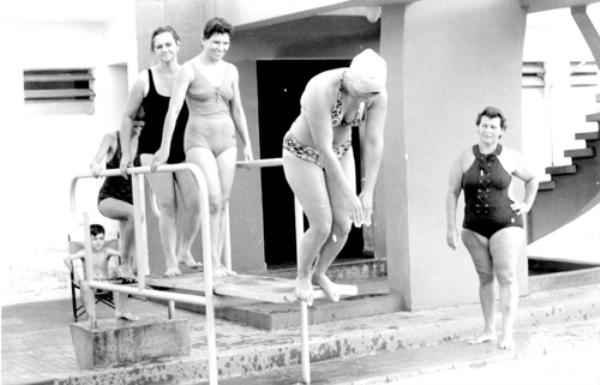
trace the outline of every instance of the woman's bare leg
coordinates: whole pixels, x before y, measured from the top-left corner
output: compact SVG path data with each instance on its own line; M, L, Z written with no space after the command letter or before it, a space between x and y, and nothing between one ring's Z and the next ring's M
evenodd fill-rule
M219 242L217 250L217 255L220 256L221 263L225 266L223 251L226 233L225 227L227 222L225 217L226 213L225 208L229 201L235 176L237 153L237 147L231 147L220 154L216 159L219 173L219 178L221 186L221 201L222 203L220 215L220 227ZM233 271L226 268L228 274L236 274Z
M283 164L285 176L287 181L301 205L308 219L309 225L300 242L300 248L297 262L296 297L311 304L313 299L312 278L312 270L313 264L320 252L323 245L330 236L332 223L332 213L323 170L319 166L302 160L284 151L283 156Z
M119 225L120 237L119 246L121 257L121 263L119 269L120 276L124 278L133 278L132 264L133 260L134 231L133 206L127 202L113 198L107 198L98 203L98 208L100 213L105 217L119 221Z
M187 171L180 171L175 173L176 183L176 193L177 211L176 215L178 224L177 239L177 260L192 268L202 265L194 259L191 252L192 245L198 231L200 224L200 208L197 185L191 173Z
M491 341L495 341L497 338L495 327L495 314L494 309L495 299L494 276L494 267L488 247L488 239L477 233L467 229L463 229L462 236L463 242L470 254L479 278L479 297L485 324L483 332L471 342L474 343L481 343Z
M493 261L495 273L499 284L499 294L502 318L502 335L498 346L503 349L510 349L514 348L513 330L518 304L518 286L516 278L516 273L517 261L525 240L523 228L518 227L507 227L496 232L490 239L489 246Z
M313 276L313 282L321 287L330 299L335 302L339 301L340 297L339 291L336 284L327 277L326 272L346 243L351 227L350 217L343 205L343 196L340 188L333 183L326 176L326 183L332 210L333 221L330 235L321 249L315 268ZM340 161L348 182L355 193L355 172L354 157L351 148Z
M187 151L186 156L188 161L198 165L202 171L207 184L209 200L211 244L211 252L213 276L219 278L227 275L226 269L223 265L218 250L220 240L221 228L222 194L217 161L214 156L211 150L201 147L193 147Z

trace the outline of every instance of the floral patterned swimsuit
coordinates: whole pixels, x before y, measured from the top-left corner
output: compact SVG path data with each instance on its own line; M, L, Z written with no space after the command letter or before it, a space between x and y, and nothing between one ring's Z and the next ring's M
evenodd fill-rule
M300 159L314 164L322 168L324 168L320 161L320 154L318 150L311 146L304 144L293 135L288 132L285 136L283 142L283 149L289 152ZM332 126L359 126L366 120L365 104L361 102L353 120L348 122L343 119L342 103L343 79L344 72L340 79L340 86L337 92L336 104L331 112L331 120ZM351 146L351 138L349 138L339 145L332 148L338 159L340 159L347 153Z

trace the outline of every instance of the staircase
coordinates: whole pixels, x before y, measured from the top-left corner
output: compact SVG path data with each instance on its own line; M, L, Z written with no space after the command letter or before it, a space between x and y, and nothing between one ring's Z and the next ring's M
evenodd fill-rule
M586 147L581 149L565 150L564 155L572 158L572 165L547 167L546 172L552 176L550 181L540 183L539 191L534 204L528 218L528 244L539 239L575 219L600 202L600 156L596 156L600 153L600 113L585 116L588 122L597 122L598 130L592 132L578 133L574 137L579 140L585 140Z

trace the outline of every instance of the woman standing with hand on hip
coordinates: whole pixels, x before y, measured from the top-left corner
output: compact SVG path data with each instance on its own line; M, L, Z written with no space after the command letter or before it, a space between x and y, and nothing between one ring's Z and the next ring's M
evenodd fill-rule
M139 73L130 93L122 121L121 133L125 147L131 137L132 123L139 110L143 108L145 125L140 135L138 149L142 166L150 165L154 152L160 147L163 127L169 104L174 79L181 68L177 58L180 42L179 36L171 26L158 27L153 33L151 39L151 49L159 63ZM173 173L148 174L147 178L153 191L157 198L160 211L159 229L166 265L165 277L181 275L178 263L183 263L190 267L196 267L200 265L192 258L191 247L198 228L199 208L197 189L193 176L187 170ZM171 155L166 161L171 164L175 164L186 161L183 150L183 137L188 114L187 107L183 107L176 117L175 133L171 142ZM120 170L125 173L126 168L132 165L133 155L124 151Z
M169 155L177 116L186 101L189 108L189 117L185 132L184 147L187 161L198 165L206 178L209 197L213 274L216 278L236 273L224 266L222 259L225 231L225 209L230 196L234 178L237 156L236 131L241 137L244 147L244 159L248 161L253 160L251 145L239 89L239 76L237 68L223 59L229 48L233 27L222 18L213 18L206 23L202 39L203 51L184 64L174 83L169 109L165 120L161 146L154 156L152 167L165 163Z
M295 293L298 298L311 304L313 299L313 283L319 285L333 302L340 299L339 288L326 275L327 270L346 242L352 223L358 227L371 224L373 193L383 152L383 132L387 108L386 73L387 69L385 61L374 51L368 49L355 56L349 68L338 68L317 74L308 82L300 100L301 112L284 137L283 146L283 165L286 179L308 218L309 227L302 237L299 250ZM351 145L351 126L359 126L362 152L365 172L360 195L355 194L355 167L353 151Z
M518 302L518 288L516 278L517 261L525 240L522 215L531 209L538 189L538 181L534 174L527 166L519 153L500 144L500 140L506 130L506 120L501 111L493 107L486 107L476 118L477 133L479 140L477 144L463 151L453 164L450 172L449 187L446 203L447 225L447 243L454 250L457 246L458 232L456 226L456 211L458 196L464 190L465 202L465 210L462 234L462 239L470 254L479 278L479 295L485 323L484 331L471 343L496 342L495 315L494 307L495 299L494 280L498 279L502 319L502 332L499 347L503 349L510 349L514 348L513 328ZM525 182L525 190L523 202L515 200L510 191L513 175Z

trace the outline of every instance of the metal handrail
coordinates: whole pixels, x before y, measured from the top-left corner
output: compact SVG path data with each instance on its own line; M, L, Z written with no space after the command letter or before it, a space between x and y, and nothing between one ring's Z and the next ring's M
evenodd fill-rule
M214 305L214 285L212 273L212 261L210 232L208 191L205 177L197 165L190 163L183 163L171 165L162 165L153 170L148 166L127 168L126 172L131 178L134 207L134 220L138 274L138 288L133 288L128 286L103 282L94 280L91 264L91 258L86 258L86 283L89 287L170 300L170 310L174 301L205 305L209 377L209 385L216 385L218 381L218 376L216 352L216 339ZM177 171L188 171L192 173L199 187L200 215L202 243L202 257L204 265L204 296L173 293L166 293L162 291L145 288L145 273L147 269L147 245L144 213L145 209L143 175L150 173L163 173ZM120 170L110 169L97 174L87 173L77 175L72 179L70 189L70 207L74 220L84 226L84 231L86 255L91 255L91 245L89 231L89 217L88 213L83 213L83 223L79 221L79 214L76 199L76 189L79 179L115 176L121 176ZM90 323L95 327L95 319L90 319Z
M134 221L136 236L136 249L138 268L138 288L94 280L91 264L91 258L86 258L86 282L89 287L169 300L169 315L174 309L173 301L205 305L209 377L209 385L217 385L218 381L214 304L215 304L212 270L208 191L205 178L198 166L191 163L183 163L172 165L162 165L152 172L149 166L128 168L126 173L132 177L132 188L134 207ZM199 187L200 211L205 288L204 296L198 295L164 292L145 288L142 264L147 263L147 244L145 236L144 215L145 205L143 175L153 172L172 172L185 170L192 172ZM306 301L300 301L301 319L301 350L302 376L306 385L311 383L309 347L308 310ZM96 175L89 173L79 175L74 177L71 183L71 211L75 221L79 223L76 199L76 187L79 179L103 176L117 176L122 175L119 170L106 170ZM248 169L259 169L265 167L283 166L282 158L275 158L252 161L237 162L236 167ZM303 230L303 215L299 201L295 198L294 205L295 209L296 245L299 252L299 245ZM231 256L229 218L229 209L227 204L226 208L226 230L224 247L225 261L226 266L231 269ZM85 230L85 243L87 256L91 253L91 245L89 231L89 214L83 213L83 223Z
M282 166L282 158L268 158L264 159L249 161L237 161L235 165L239 168L249 169L258 168L269 167ZM160 217L160 210L155 193L151 189L150 201L150 205L152 210L156 217Z

